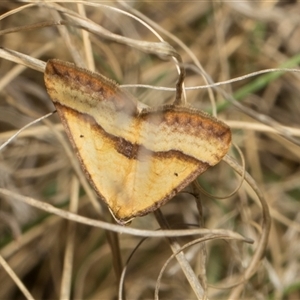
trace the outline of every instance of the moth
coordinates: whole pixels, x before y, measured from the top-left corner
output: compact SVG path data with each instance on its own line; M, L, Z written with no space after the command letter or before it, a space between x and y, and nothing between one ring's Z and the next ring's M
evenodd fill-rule
M100 74L91 72L73 64L55 59L51 59L47 63L44 76L47 91L55 106L65 130L76 152L84 172L100 198L107 204L117 222L124 224L135 217L145 215L162 206L206 170L219 162L228 151L231 141L231 132L229 127L219 120L197 109L176 105L167 105L151 108L143 106L129 93L120 89L116 83Z

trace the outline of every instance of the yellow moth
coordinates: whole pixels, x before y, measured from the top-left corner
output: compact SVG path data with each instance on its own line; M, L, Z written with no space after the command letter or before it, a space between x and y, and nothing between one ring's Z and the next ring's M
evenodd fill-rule
M228 151L231 141L231 132L229 127L222 122L199 110L176 105L168 105L152 108L140 108L133 96L120 89L117 84L102 75L77 67L73 64L54 59L48 61L44 77L47 90L56 108L64 127L81 163L83 169L100 198L105 201L117 221L124 224L136 216L140 216L150 213L165 203L202 173L210 167L218 163Z

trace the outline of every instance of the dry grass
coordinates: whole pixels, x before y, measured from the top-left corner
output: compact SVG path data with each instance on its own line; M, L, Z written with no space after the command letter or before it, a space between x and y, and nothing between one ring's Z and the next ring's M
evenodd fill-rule
M193 299L206 297L213 299L300 299L300 249L299 245L300 177L300 128L299 73L286 70L249 77L220 86L210 94L208 88L187 90L187 101L192 105L207 111L217 111L219 117L232 127L233 139L244 155L246 168L250 175L234 195L227 197L239 184L241 178L230 167L241 170L238 165L222 163L203 174L198 180L203 189L216 196L211 198L201 192L193 185L188 189L189 193L181 193L162 208L163 215L159 213L136 219L125 228L112 224L108 210L99 203L84 177L55 115L28 128L23 127L54 109L43 84L43 61L54 58L75 62L90 69L94 69L123 84L141 84L174 88L178 75L173 60L162 60L155 55L162 50L157 43L150 54L148 46L142 49L141 41L158 42L157 38L143 25L130 17L101 6L86 6L72 3L24 6L31 1L15 3L9 1L0 3L1 14L11 13L1 19L1 40L0 91L0 140L3 145L18 129L25 129L0 151L0 230L1 234L0 247L0 299L57 299L115 299L118 295L118 284L124 264L131 257L126 268L124 294L127 299L151 299L159 283L159 299ZM296 68L300 62L300 5L297 1L259 2L149 2L140 2L132 4L138 13L148 17L151 24L178 52L187 68L186 87L205 86L203 70L217 83L262 70L273 68ZM174 100L174 92L131 86L130 91L141 101L152 107ZM95 30L93 34L79 28L78 13L108 30L108 34L102 34L88 22L84 29ZM186 230L173 232L173 238L165 239L160 231L155 231L160 227ZM272 224L267 246L263 243L268 234L268 212L264 198L270 210ZM16 64L21 59L9 49L28 55L22 62L26 67ZM111 6L131 11L120 3L110 2ZM135 39L137 43L129 45L123 37ZM236 150L232 149L229 155L240 159ZM62 8L74 11L73 19ZM112 33L118 34L121 38L117 43ZM168 261L159 281L160 271ZM66 21L60 25L53 24L60 20ZM263 192L264 197L260 195L255 185ZM173 253L178 259L169 259Z

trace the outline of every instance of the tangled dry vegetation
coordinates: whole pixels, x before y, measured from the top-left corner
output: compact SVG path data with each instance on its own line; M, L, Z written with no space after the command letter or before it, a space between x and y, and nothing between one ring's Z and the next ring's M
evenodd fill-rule
M44 1L1 1L0 98L0 138L1 142L0 165L0 264L0 299L94 299L150 299L155 297L164 299L300 299L300 249L299 245L300 179L300 76L296 69L300 61L300 3L292 1L231 2L211 1L177 2L167 1L142 2L109 1L110 9L98 2L54 3ZM115 225L106 207L99 201L85 179L56 115L34 122L54 110L43 83L43 63L51 58L59 58L98 71L122 84L132 84L126 88L142 102L152 107L173 102L174 90L146 88L135 84L174 88L178 75L174 62L168 53L162 57L158 38L150 31L150 27L172 46L180 56L187 72L185 87L203 87L186 90L187 102L193 106L217 115L231 127L236 148L232 147L225 161L205 173L193 184L165 205L159 212L136 219L126 227ZM208 88L206 84L221 83L232 80L228 83ZM246 172L243 176L243 164L238 147L244 158ZM151 51L141 42L153 42ZM251 73L273 68L262 74Z

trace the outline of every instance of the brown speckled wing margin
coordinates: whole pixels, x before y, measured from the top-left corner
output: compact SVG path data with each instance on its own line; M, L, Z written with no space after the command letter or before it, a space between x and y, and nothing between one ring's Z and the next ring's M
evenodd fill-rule
M45 83L49 94L58 112L64 127L88 178L98 194L108 205L116 220L121 223L125 223L137 216L141 216L153 211L169 200L198 176L210 167L218 163L227 152L231 142L231 133L229 127L220 121L199 110L171 105L154 108L137 109L137 102L134 97L120 89L117 84L101 75L77 67L73 64L57 60L50 60L47 64L45 72Z

